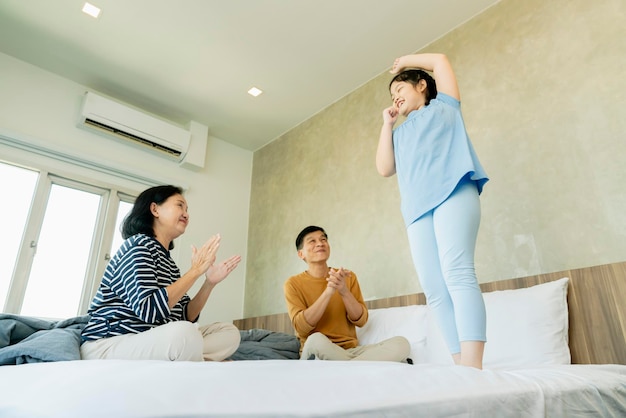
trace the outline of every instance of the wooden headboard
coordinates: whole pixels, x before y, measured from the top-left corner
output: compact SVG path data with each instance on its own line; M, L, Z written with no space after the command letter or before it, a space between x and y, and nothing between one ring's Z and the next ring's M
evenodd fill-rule
M626 364L626 262L622 262L585 268L576 269L481 284L482 292L523 288L559 279L563 277L569 277L568 296L569 318L569 341L572 363L577 364ZM294 330L286 312L278 314L235 320L234 324L241 330L258 328L293 334ZM419 304L425 304L425 298L423 293L367 301L366 305L371 309Z

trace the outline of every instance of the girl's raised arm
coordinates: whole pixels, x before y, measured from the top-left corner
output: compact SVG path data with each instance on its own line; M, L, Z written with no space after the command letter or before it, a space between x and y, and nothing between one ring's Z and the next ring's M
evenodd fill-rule
M444 93L460 101L460 94L455 74L448 59L445 54L431 53L415 54L402 56L396 59L390 71L391 74L397 74L406 69L415 68L427 71L432 72L434 78L437 86L437 91Z

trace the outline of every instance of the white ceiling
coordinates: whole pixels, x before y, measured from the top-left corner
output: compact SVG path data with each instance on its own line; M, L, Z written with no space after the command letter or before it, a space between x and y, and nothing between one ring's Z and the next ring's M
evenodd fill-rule
M81 12L83 0L0 0L0 51L184 126L191 120L207 125L211 135L249 150L258 149L388 69L396 56L417 51L489 7L499 0L318 0L305 2L301 0L92 0L103 12L95 19ZM254 85L265 92L256 99L246 93Z

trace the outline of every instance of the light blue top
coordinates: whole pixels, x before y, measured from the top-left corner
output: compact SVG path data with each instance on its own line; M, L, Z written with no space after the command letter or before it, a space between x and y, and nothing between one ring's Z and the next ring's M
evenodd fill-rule
M460 101L440 92L428 105L408 114L406 121L393 130L393 139L395 163L401 197L401 211L407 227L423 215L439 205L453 192L460 180L466 176L475 181L480 195L488 178L474 150L466 131L460 108Z

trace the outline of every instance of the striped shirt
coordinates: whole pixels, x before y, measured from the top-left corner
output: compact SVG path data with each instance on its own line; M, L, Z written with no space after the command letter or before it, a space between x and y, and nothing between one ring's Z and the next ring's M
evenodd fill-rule
M82 341L90 341L132 333L139 333L169 322L187 320L186 307L190 300L189 296L185 294L173 308L168 308L168 295L165 288L180 278L180 271L166 249L155 238L142 234L137 234L125 240L116 254L108 264L98 290L88 311L92 318L82 332Z

